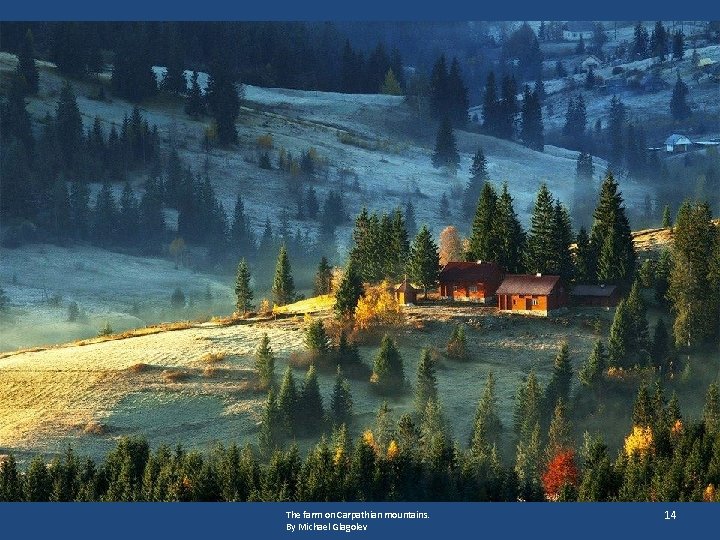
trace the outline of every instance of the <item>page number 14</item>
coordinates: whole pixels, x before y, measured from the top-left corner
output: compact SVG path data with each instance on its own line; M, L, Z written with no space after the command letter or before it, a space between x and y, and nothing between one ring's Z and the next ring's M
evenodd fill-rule
M673 511L665 511L665 520L675 520L676 518L676 513L673 509Z

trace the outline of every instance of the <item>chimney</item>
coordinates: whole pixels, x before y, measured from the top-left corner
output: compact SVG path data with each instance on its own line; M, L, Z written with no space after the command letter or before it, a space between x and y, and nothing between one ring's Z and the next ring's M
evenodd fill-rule
M542 277L542 273L538 272L537 274L536 272L536 277L538 277L538 278Z

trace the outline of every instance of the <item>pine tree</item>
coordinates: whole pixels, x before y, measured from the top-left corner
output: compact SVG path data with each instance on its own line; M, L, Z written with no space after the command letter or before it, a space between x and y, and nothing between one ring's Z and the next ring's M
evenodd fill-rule
M314 294L317 296L330 294L332 289L332 268L325 257L322 257L315 275L314 282Z
M549 461L561 451L569 449L573 447L571 436L571 427L567 415L566 402L561 398L559 398L553 410L548 433L548 440L546 448L546 460Z
M497 239L494 228L496 223L497 201L497 194L494 188L489 182L485 182L483 186L482 192L478 201L468 241L468 248L467 259L472 260L495 260L495 256L497 252Z
M691 111L687 101L687 97L689 93L687 85L683 82L678 72L676 83L673 90L670 102L670 111L674 120L678 121L682 121L690 117Z
M139 223L139 209L137 200L131 187L129 182L126 182L121 195L118 219L118 235L121 243L128 245L135 245L137 239ZM82 221L82 217L77 217L75 204L72 204L73 208L74 218L77 227L83 227L77 223ZM73 191L71 188L71 203L75 198L73 195ZM79 229L79 235L84 236L82 229ZM87 207L79 211L84 212ZM87 227L87 221L84 226Z
M618 303L610 330L608 346L608 362L611 366L620 367L629 367L627 357L632 340L632 324L630 315L627 308L624 298Z
M385 75L384 81L379 90L381 94L384 94L397 96L402 95L402 90L399 84L395 75L394 71L390 67Z
M228 62L222 57L216 59L211 66L206 94L208 109L214 120L217 131L217 139L220 145L225 146L237 144L238 136L235 125L240 109L240 100L237 87Z
M391 225L389 249L387 254L390 262L388 270L388 275L396 280L400 279L404 276L406 263L410 252L410 245L404 215L399 207L391 214Z
M636 60L646 58L649 47L649 37L647 31L642 23L643 22L638 22L635 27L634 32L634 39L631 54L631 59Z
M569 355L568 345L567 342L563 342L559 351L555 358L551 378L547 386L545 399L546 407L546 412L549 413L554 409L558 401L562 400L564 404L569 402L570 393L572 378L572 364Z
M720 391L716 382L714 382L709 385L705 399L703 414L703 422L708 433L716 435L716 434L720 433Z
M273 389L270 388L260 424L259 441L260 448L264 455L269 456L282 445L284 430L283 420L277 402Z
M401 391L405 384L403 361L394 341L386 334L380 344L380 348L374 359L371 381L381 394L396 393Z
M602 381L602 377L607 365L607 355L602 340L598 339L595 343L590 356L587 361L582 367L579 373L579 379L583 385L592 388L597 388Z
M608 113L609 117L607 130L610 148L610 157L609 161L612 166L621 166L623 161L624 153L623 134L625 129L626 119L626 114L625 105L615 94L611 99Z
M292 302L295 297L294 280L293 282L292 272L287 252L285 245L281 245L276 265L272 289L275 304L279 306L285 305Z
M501 97L498 110L498 125L497 136L506 139L511 139L514 137L517 118L517 114L521 111L517 99L517 83L513 75L504 75L501 86Z
M657 322L654 329L652 344L650 352L650 360L653 366L660 370L661 374L664 374L670 370L672 361L674 356L674 344L670 337L664 321L661 317Z
M594 220L590 235L590 243L594 259L599 264L596 273L599 281L629 286L635 272L636 258L629 223L625 213L622 196L618 191L618 184L609 171L601 187L598 203L594 213Z
M515 433L520 440L529 440L536 425L539 425L541 410L542 393L535 372L531 371L526 378L525 381L518 386L515 402L515 408L513 417Z
M517 274L523 272L523 254L525 243L525 233L515 212L512 198L509 193L507 183L504 182L501 194L497 202L494 222L492 226L495 242L495 262L508 273Z
M323 403L319 388L316 369L312 364L307 371L300 396L298 409L303 412L304 423L303 428L306 433L311 434L316 434L323 428L324 414Z
M555 246L556 219L552 196L544 183L540 185L531 219L531 226L528 236L527 243L525 267L527 271L546 274L552 269L552 258L557 254L553 251Z
M495 379L492 371L489 371L487 376L482 396L478 403L474 418L470 443L470 449L472 454L477 456L489 454L493 446L499 444L499 440L502 430L502 425L497 410L497 400L495 392Z
M439 271L439 257L438 248L431 236L429 229L424 225L415 237L410 251L410 255L408 263L408 276L411 281L422 286L426 298L428 288L432 288L437 282Z
M650 345L648 324L647 319L647 309L640 292L640 285L638 281L635 281L626 300L626 304L632 328L632 343L631 354L642 364L646 363Z
M291 367L287 365L279 390L277 403L283 425L283 430L286 437L291 437L294 435L299 418L301 417L299 409L299 395Z
M576 283L591 283L594 279L592 271L593 265L591 260L592 256L590 245L589 237L584 227L581 227L576 237L576 245L574 261L574 275Z
M453 58L448 74L447 81L448 105L448 109L447 113L454 125L462 127L467 123L469 102L467 93L469 93L463 81L459 63L457 58Z
M198 80L198 71L193 71L191 78L191 85L186 102L185 109L186 114L193 119L197 119L206 114L205 102L203 96Z
M334 425L339 426L343 425L347 426L351 423L353 414L353 402L349 382L344 376L341 367L338 366L333 392L331 396L331 403L330 408Z
M438 211L438 215L441 220L446 221L450 218L450 208L448 199L446 193L443 193L440 200Z
M536 93L530 91L529 85L525 85L523 96L523 101L521 113L521 125L520 138L526 146L534 150L543 151L544 147L544 140L542 114L541 106L539 98Z
M470 177L463 194L463 202L462 207L464 217L469 218L472 216L476 208L478 200L482 192L485 182L489 181L489 175L487 169L487 161L482 149L479 147L473 157L472 164L470 170Z
M448 77L447 66L445 56L441 55L433 66L430 78L430 105L431 113L437 118L442 118L447 116L449 112L449 106Z
M316 320L311 322L307 328L305 334L305 343L306 347L312 356L313 360L322 360L330 353L330 340L325 330L325 328L321 319Z
M258 376L259 386L262 390L274 387L275 383L275 357L271 347L268 335L264 332L255 354L255 369Z
M238 194L235 205L233 219L229 234L229 240L231 248L238 256L246 259L250 259L254 257L256 252L255 238L250 224L250 220L245 212L244 205L241 195Z
M414 237L418 230L418 228L415 217L415 211L414 206L411 201L407 201L405 208L404 217L406 226L407 234L412 237Z
M94 213L94 221L92 230L93 240L97 245L104 246L108 246L117 240L118 226L118 211L116 201L109 184L106 182L98 193Z
M18 54L18 61L16 69L16 75L22 81L24 93L31 95L37 95L39 88L39 76L35 61L34 42L32 32L28 29L20 46Z
M455 326L446 346L446 350L448 357L460 360L466 360L468 357L467 344L464 325L459 324Z
M459 155L457 149L456 140L453 132L452 125L447 115L442 121L437 133L435 148L432 158L432 163L435 168L446 167L454 176L460 163Z
M550 259L552 262L550 266L550 272L559 275L566 285L572 279L574 266L570 247L572 242L572 228L569 214L566 208L557 200L554 207L553 224L553 246Z
M488 135L497 136L499 132L500 115L499 100L497 94L497 89L495 75L492 70L488 73L483 100L483 129Z
M249 310L253 308L251 302L253 298L253 293L250 284L251 277L248 265L244 258L239 261L237 269L235 282L236 308L237 311L244 314Z
M348 263L336 293L335 311L337 318L342 318L353 314L358 302L364 291L362 279L356 269L355 263L351 259Z
M64 83L61 90L57 106L55 118L55 126L57 142L64 169L68 173L78 173L83 142L83 129L82 120L73 88L70 84Z
M672 219L671 217L669 205L665 205L663 209L662 220L662 227L667 229L672 227Z
M692 347L711 342L720 331L718 319L720 311L720 278L717 274L717 258L720 251L720 236L711 221L712 212L706 203L691 204L686 202L680 207L673 230L672 257L672 267L670 272L668 294L675 317L673 333L677 347Z
M184 72L184 61L179 46L176 41L169 48L166 70L164 77L161 83L162 90L170 94L183 95L187 92L187 81Z
M434 364L429 349L423 349L420 361L417 368L417 378L414 402L414 409L418 418L421 418L427 406L428 401L433 400L437 400L437 382Z
M672 45L672 55L674 60L681 60L684 58L685 46L684 35L682 30L678 30L673 34Z
M663 61L668 54L669 50L668 38L668 34L664 26L661 21L657 21L651 35L649 48L652 55L658 58L659 61Z

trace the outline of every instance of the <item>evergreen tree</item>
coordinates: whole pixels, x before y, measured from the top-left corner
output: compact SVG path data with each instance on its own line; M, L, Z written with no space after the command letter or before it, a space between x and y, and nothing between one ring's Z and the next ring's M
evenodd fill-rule
M451 358L462 360L466 360L468 357L467 344L464 325L460 324L454 326L453 331L449 339L446 347L447 355Z
M298 409L303 412L304 423L303 427L305 432L309 434L316 434L322 429L324 418L324 412L322 399L319 388L315 366L311 365L307 371L300 396Z
M672 55L674 60L682 60L684 57L685 47L684 34L682 30L678 30L673 34L672 45Z
M497 194L494 188L490 183L486 182L483 186L482 192L477 203L477 207L473 221L468 242L468 251L467 258L470 260L495 260L495 256L497 252L497 236L494 227L497 223L496 219L497 207L498 203L497 198Z
M446 193L443 193L441 197L438 209L438 215L441 220L446 221L450 218L450 208L448 199Z
M720 296L720 276L717 271L718 266L717 259L720 249L720 239L717 229L711 222L712 213L706 203L691 204L686 202L680 207L673 230L672 257L672 267L670 272L668 294L675 317L673 332L676 346L692 347L711 342L719 333Z
M404 217L406 226L407 234L412 237L416 235L418 228L415 217L415 211L414 206L411 201L408 201L405 206Z
M501 88L501 97L498 108L498 123L497 136L506 139L511 139L514 137L517 118L517 114L521 111L517 99L518 90L516 81L514 76L507 75L503 77Z
M489 371L487 376L482 396L478 404L475 414L470 443L470 447L471 453L477 456L484 454L488 454L493 446L497 445L502 431L502 425L497 410L497 400L495 392L495 379L492 371Z
M394 72L391 67L386 73L384 81L379 90L381 94L393 95L397 96L402 95L402 90L399 84Z
M507 183L504 183L501 194L497 202L494 223L492 227L496 238L495 253L495 262L508 273L517 274L523 272L523 254L525 243L525 233L513 207L513 200L508 191Z
M601 383L603 374L607 365L607 355L602 340L598 339L595 343L590 356L587 361L582 367L579 373L579 378L582 384L590 388L597 388Z
M552 196L544 183L540 186L531 218L531 227L528 235L525 266L527 271L548 274L552 269L552 260L557 254L553 251L556 243L555 235L556 231L556 224L555 209Z
M299 395L291 367L287 365L280 387L278 395L278 407L282 421L284 433L287 437L291 437L295 432L298 421L300 417L299 404Z
M705 399L703 414L703 421L706 429L710 434L717 435L720 431L720 393L717 382L714 382L709 385Z
M184 72L184 61L179 47L176 42L169 47L166 70L164 77L161 83L162 90L170 94L183 95L187 92L187 81Z
M671 339L663 319L659 318L654 328L652 344L650 352L650 360L653 366L660 370L661 374L668 372L671 368L674 356L674 343Z
M428 288L433 287L437 282L439 271L439 257L438 248L431 236L429 229L424 225L415 238L410 250L410 257L408 263L408 276L411 281L422 286L426 298Z
M270 388L260 423L259 442L260 448L264 455L269 456L277 449L281 447L283 439L284 431L283 421L274 391Z
M483 130L489 135L498 136L500 119L499 98L498 100L495 73L491 70L488 74L483 99Z
M139 223L139 212L138 203L129 182L126 182L121 195L118 219L118 235L121 242L126 245L135 245L137 239ZM78 222L82 223L82 219L76 212L75 204L73 204L74 221L78 227ZM75 199L71 188L71 203ZM84 236L83 231L79 231L80 236ZM84 212L87 207L79 211ZM82 208L82 201L79 206Z
M251 277L249 267L245 259L244 258L239 261L236 273L235 286L236 303L235 303L237 312L244 314L249 310L253 308L251 302L253 298L253 293L250 284Z
M621 166L623 161L624 153L623 135L626 122L626 114L625 105L615 94L611 99L608 113L609 117L607 130L609 143L610 157L609 161L612 166Z
M220 145L225 146L237 144L238 138L235 122L240 110L240 100L237 87L228 61L222 57L216 58L210 69L206 97L209 112L213 117L217 131L217 139Z
M57 106L55 118L55 126L58 148L65 172L70 173L78 173L81 155L83 144L83 129L82 120L73 88L70 84L64 83L61 90Z
M111 84L114 93L133 102L138 103L155 94L157 90L157 81L153 70L147 33L141 30L126 33L119 39L115 48Z
M430 77L430 108L433 115L437 118L442 118L447 116L449 112L449 104L450 98L448 90L448 76L446 60L444 55L441 55L436 61L433 66Z
M364 291L362 279L355 268L355 265L351 259L346 268L336 293L335 311L337 316L341 318L353 314L358 302Z
M255 353L255 370L258 376L259 386L262 390L274 387L275 383L275 358L267 333L264 333L258 346Z
M592 253L590 247L590 242L589 237L584 227L581 227L576 237L576 245L574 261L574 275L576 283L591 283L594 279L592 270L593 266L592 261Z
M546 459L548 462L560 452L568 449L573 448L570 422L567 417L566 402L560 397L556 403L553 410L548 432L548 436L546 450Z
M321 319L316 320L311 322L305 332L305 343L306 347L312 356L313 360L322 360L330 353L330 340L325 330L323 323Z
M597 279L602 282L610 282L628 286L634 276L636 259L629 223L625 213L622 196L618 191L618 186L612 174L609 171L601 187L598 203L593 215L594 220L590 235L590 242L593 258L598 261Z
M334 426L348 425L351 423L353 414L353 402L349 382L344 376L341 368L338 366L333 392L331 396L331 403L330 408Z
M553 246L550 258L552 262L549 271L553 274L558 274L567 285L573 276L573 263L572 254L570 248L572 240L572 228L569 214L566 208L558 201L556 200L553 213Z
M89 205L89 189L88 185L82 182L73 182L70 187L70 202L72 217L72 226L75 231L78 238L84 240L90 238L91 222L91 213ZM136 202L128 185L126 185L121 201L121 219L120 228L127 242L134 242L137 231L138 219Z
M453 123L458 127L462 127L467 123L469 102L467 93L469 93L463 81L459 63L457 58L453 58L448 74L447 79L448 107L447 113Z
M234 211L233 220L230 230L229 238L231 249L241 257L247 259L254 257L256 249L255 242L255 238L250 224L250 220L245 212L244 205L241 195L238 194L235 205Z
M420 361L417 368L417 378L414 402L414 409L418 418L421 418L427 406L428 401L433 400L437 400L437 382L434 364L429 349L423 349Z
M118 211L116 201L109 184L106 182L98 193L94 213L94 221L92 231L94 241L97 245L104 246L108 246L116 241L118 232Z
M582 94L580 94L574 98L571 97L568 103L564 126L562 132L569 140L570 148L584 149L585 145L586 132L587 128L587 116L585 103Z
M206 107L201 88L198 82L198 71L193 71L191 78L191 85L186 102L185 109L186 114L193 119L197 119L206 114Z
M444 117L439 127L436 139L435 148L432 159L433 166L436 168L445 167L454 174L456 173L460 160L457 150L456 141L450 121L448 117Z
M332 268L325 257L322 257L315 275L314 282L314 294L317 296L330 294L332 289Z
M667 31L661 21L657 21L651 35L649 48L652 55L658 58L659 61L663 61L668 54L669 50L668 35Z
M559 351L555 358L551 378L548 384L545 397L546 407L546 412L549 414L555 407L558 402L568 403L569 401L572 378L572 364L569 355L568 346L567 342L563 342Z
M543 151L544 147L544 140L542 114L540 101L536 93L530 91L529 86L525 85L523 96L523 101L521 113L521 127L520 138L526 146L534 150Z
M18 54L18 61L16 69L16 74L23 84L25 94L36 95L39 89L39 74L35 62L34 42L32 32L28 29L21 44Z
M626 305L626 301L623 299L618 303L610 330L608 346L608 362L611 366L620 367L629 367L629 363L627 357L633 338L631 317Z
M281 245L276 265L272 289L275 304L279 306L285 305L292 302L295 297L294 280L293 282L292 272L287 252L285 245Z
M472 164L470 170L470 177L464 191L462 207L464 217L470 218L475 210L484 186L485 182L489 181L489 175L487 169L487 161L482 149L479 147L473 157Z
M542 402L542 393L535 372L531 371L526 378L524 382L518 386L515 402L515 407L513 419L515 432L518 438L526 441L530 439L537 423L539 426Z
M380 348L374 359L371 381L381 394L396 393L401 391L405 384L403 361L394 341L386 334L380 344Z
M634 38L631 53L631 59L634 60L642 59L647 57L649 46L649 37L647 31L642 23L643 22L638 22L635 27L634 32Z
M691 115L691 111L687 101L687 97L689 93L687 85L683 82L678 73L675 85L672 94L670 102L670 111L674 120L678 121L682 121L686 119Z
M410 251L410 245L404 215L399 207L391 215L391 222L389 235L390 239L388 252L389 264L387 275L396 280L402 279L405 273L405 267Z
M662 220L662 227L667 229L672 227L672 218L671 218L669 205L665 205L663 209Z

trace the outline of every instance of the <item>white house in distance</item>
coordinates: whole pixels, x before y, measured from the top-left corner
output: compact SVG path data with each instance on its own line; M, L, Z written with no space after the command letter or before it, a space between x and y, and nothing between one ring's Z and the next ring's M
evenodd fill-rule
M688 150L692 144L689 138L683 135L676 134L672 134L665 140L666 152L669 153L684 152Z
M565 25L563 31L563 39L567 41L580 41L580 39L587 41L592 38L594 31L594 25L592 22L582 21L568 21Z

